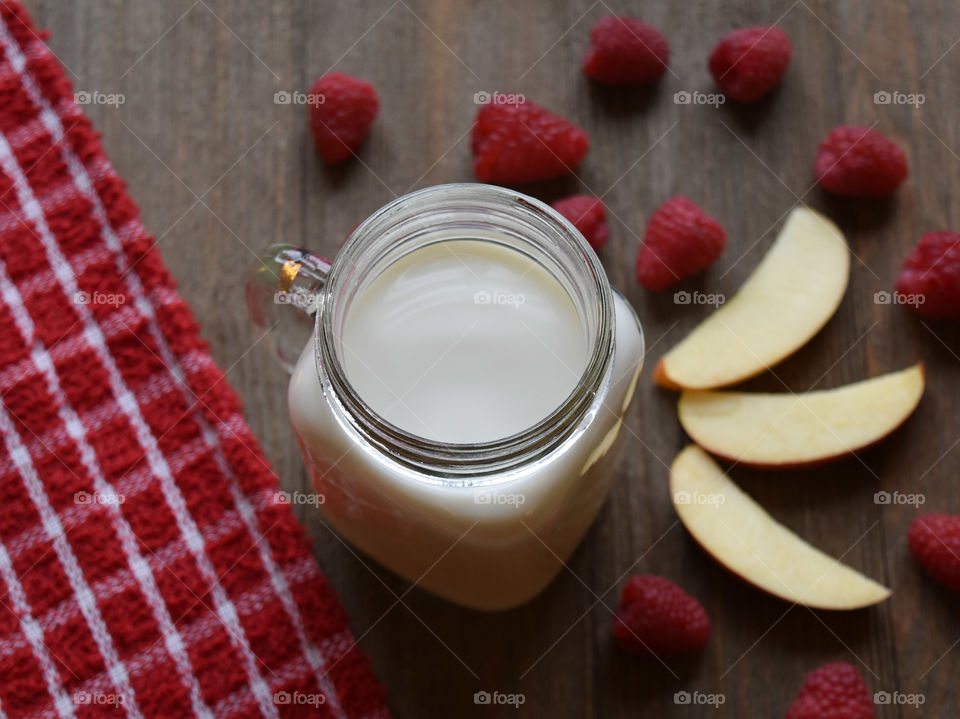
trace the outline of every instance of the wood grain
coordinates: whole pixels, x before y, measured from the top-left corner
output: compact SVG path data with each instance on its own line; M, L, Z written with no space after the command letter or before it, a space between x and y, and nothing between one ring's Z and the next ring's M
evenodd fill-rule
M923 708L880 706L878 717L955 716L960 705L960 616L953 598L920 574L903 540L916 508L874 504L876 490L924 493L927 509L958 513L960 337L956 329L920 322L902 308L874 304L874 292L890 288L904 257L924 230L960 227L960 122L955 111L960 95L960 5L939 1L836 3L820 0L721 3L399 0L255 2L251 0L27 0L38 24L53 30L51 46L69 69L76 88L125 94L122 107L87 107L198 318L217 358L246 402L246 414L286 489L305 489L308 483L285 412L285 377L246 325L241 278L255 251L273 241L292 241L332 255L347 232L377 207L412 188L471 178L468 134L477 90L514 91L566 115L587 129L594 143L578 177L529 188L547 201L576 190L602 194L611 212L612 240L601 254L611 280L639 310L650 346L648 367L709 310L646 293L633 280L633 260L644 223L655 205L677 192L691 197L724 223L731 242L715 268L681 288L731 294L757 264L790 206L802 200L838 221L856 254L850 289L836 317L807 347L747 387L796 391L833 386L925 360L929 390L915 417L889 441L857 458L808 472L764 473L737 468L732 475L775 516L812 542L896 590L890 602L855 613L813 612L761 595L711 562L678 524L667 495L667 465L687 440L674 416L675 395L653 387L647 375L627 420L630 435L611 499L566 571L535 602L515 611L486 615L463 610L413 588L347 548L309 507L296 508L315 541L315 555L351 614L353 628L386 686L396 717L723 717L783 716L806 672L824 661L843 659L858 666L872 690L925 695ZM703 601L714 622L714 636L703 657L667 666L619 655L607 637L622 576L635 570L670 576ZM704 59L716 38L733 27L776 22L793 38L794 56L785 81L773 97L749 107L675 105L677 90L713 92ZM273 104L274 92L307 88L315 76L333 68L364 76L381 92L381 115L357 163L325 169L312 152L303 108ZM837 123L875 124L907 151L912 176L891 200L880 202L837 201L812 186L812 160L818 140ZM613 90L591 86L578 70L590 25L610 10L639 16L665 30L673 45L672 72L653 90ZM521 710L474 706L473 693L481 689L525 695ZM874 104L879 89L926 95L921 107ZM722 707L675 705L677 691L724 694Z

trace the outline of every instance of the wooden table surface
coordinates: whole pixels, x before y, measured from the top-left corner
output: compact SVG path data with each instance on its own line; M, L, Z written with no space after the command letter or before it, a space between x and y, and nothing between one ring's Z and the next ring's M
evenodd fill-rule
M593 146L577 177L528 189L545 200L580 191L603 194L611 217L611 243L600 253L611 280L637 308L649 342L648 367L627 420L626 450L610 500L565 570L535 602L513 611L488 615L465 610L416 589L357 554L329 531L312 507L296 507L315 542L315 555L341 598L399 717L774 717L783 716L806 672L828 660L847 660L859 668L871 690L923 695L924 706L879 706L878 717L960 715L960 617L956 599L922 575L906 549L905 534L917 508L875 504L876 490L923 493L926 510L959 512L960 334L955 328L920 321L903 308L874 303L875 292L891 289L899 266L921 232L960 227L960 121L960 6L946 0L833 3L827 0L707 2L388 0L256 2L252 0L26 0L38 24L54 31L51 43L79 90L124 94L124 105L87 108L211 344L213 354L245 401L246 415L286 489L306 489L308 480L285 413L285 378L246 323L241 279L256 250L276 240L303 244L332 255L349 229L379 206L412 188L472 179L469 140L477 90L518 92L569 117L589 131ZM653 388L648 369L710 309L674 305L672 292L650 295L636 284L632 265L645 222L658 203L676 193L686 194L723 222L731 239L716 266L681 288L732 294L762 257L788 209L801 201L829 214L845 231L854 254L850 287L836 316L807 346L748 388L799 391L833 386L925 361L929 388L916 415L890 439L861 456L812 471L771 473L736 468L731 475L780 520L816 545L895 589L889 602L850 614L812 611L764 595L725 572L694 545L669 504L667 466L687 440L674 415L675 394ZM713 621L713 637L702 657L666 665L621 655L609 641L609 625L622 577L633 571L670 576L703 602ZM674 92L714 90L704 64L714 39L735 26L773 23L790 34L795 52L782 87L770 98L750 107L677 105ZM274 104L275 91L305 90L316 76L333 68L368 78L380 91L381 113L358 161L327 169L313 153L303 107ZM839 123L874 124L906 150L912 175L891 200L866 202L831 199L811 183L817 141ZM665 31L672 44L671 72L650 90L606 90L589 84L578 69L591 24L610 10L639 16ZM479 690L524 694L521 710L474 705ZM924 94L920 107L873 102L877 91ZM678 691L723 695L721 707L675 704Z

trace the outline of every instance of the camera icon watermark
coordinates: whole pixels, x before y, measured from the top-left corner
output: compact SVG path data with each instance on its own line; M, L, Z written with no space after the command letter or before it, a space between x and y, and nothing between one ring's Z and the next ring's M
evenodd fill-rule
M121 105L125 104L125 95L121 93L107 93L96 90L79 90L74 93L74 102L78 105L105 105L116 109Z
M673 299L675 305L702 305L718 307L724 304L726 300L725 295L718 293L705 293L698 291L691 292L684 290L675 292Z
M325 103L325 96L321 93L305 93L301 91L281 91L274 92L273 101L275 105L307 105L315 107Z
M690 91L682 90L675 93L673 97L674 104L681 105L706 105L718 108L726 102L726 98L724 94L720 93L706 93L696 90Z
M921 105L925 104L926 100L925 95L921 93L906 93L895 90L891 91L883 90L879 90L873 94L873 103L879 105L910 105L917 109Z
M909 294L896 291L892 292L880 290L874 294L874 304L881 305L901 305L915 307L919 307L925 303L925 295L921 294Z
M497 104L518 106L524 104L526 101L525 95L518 93L507 93L496 91L481 91L474 92L473 99L473 103L477 105Z

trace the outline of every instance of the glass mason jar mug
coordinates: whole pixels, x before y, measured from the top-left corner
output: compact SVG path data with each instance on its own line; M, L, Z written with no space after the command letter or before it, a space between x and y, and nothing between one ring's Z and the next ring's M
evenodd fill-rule
M290 417L326 521L341 536L391 570L431 592L468 607L491 610L513 607L533 598L550 582L585 534L609 492L622 420L634 393L644 354L642 331L630 305L611 289L599 260L579 232L549 206L515 191L481 184L453 184L427 188L396 199L357 226L332 262L288 245L272 246L247 279L247 301L253 323L268 334L284 366L291 371L288 393Z

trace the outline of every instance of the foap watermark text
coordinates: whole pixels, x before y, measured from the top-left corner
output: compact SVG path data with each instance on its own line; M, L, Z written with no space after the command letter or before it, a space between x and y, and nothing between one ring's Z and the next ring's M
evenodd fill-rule
M300 91L277 91L274 95L274 104L279 105L303 105L318 106L325 103L325 96L321 93L307 93Z
M921 693L910 694L897 691L891 692L883 691L879 691L875 693L873 698L876 705L910 706L916 709L925 704L925 695Z
M919 307L925 303L925 295L921 294L910 294L897 291L892 292L886 291L877 291L874 295L874 303L878 305L902 305L915 307Z
M525 695L521 693L506 693L498 691L489 692L489 691L482 690L476 692L473 698L474 704L479 705L504 706L511 706L517 709L525 703Z
M78 505L104 505L111 506L120 505L125 503L125 495L117 493L105 493L95 492L79 491L74 494L74 503Z
M317 507L325 503L325 496L319 493L295 491L291 492L281 490L274 493L273 500L274 504L305 505Z
M78 705L105 706L112 706L117 707L122 706L125 702L125 698L123 694L97 692L77 691L72 696L73 704Z
M326 703L326 696L321 693L312 693L297 691L280 691L275 693L273 697L275 705L306 706L318 707Z
M674 503L678 505L722 505L725 501L725 495L718 493L707 493L696 491L692 492L681 490L674 493Z
M479 291L474 293L473 298L474 304L481 305L504 305L518 308L524 304L526 300L525 295L501 291Z
M321 296L321 292L314 292L303 289L295 289L287 291L278 291L274 293L274 303L282 305L292 305L307 312L312 314L320 302Z
M892 492L884 491L877 491L874 496L874 503L878 505L906 505L913 506L917 508L925 504L925 495L920 493L903 493L896 490Z
M474 496L474 504L498 505L521 506L526 502L525 494L520 493L510 493L495 492L491 493L480 493Z
M674 293L674 304L681 305L704 305L718 307L725 303L725 295L718 293L706 293L698 291L690 292L685 290L681 290Z
M697 90L691 91L682 90L675 93L673 98L674 104L681 105L708 105L717 108L725 103L726 97L721 93L705 93Z
M526 99L524 95L519 93L507 93L496 91L477 91L473 96L473 103L479 105L493 104L512 105L520 105L525 103Z
M125 95L121 93L108 93L95 90L91 91L76 91L74 94L74 102L78 105L103 105L117 108L121 105L125 104Z
M725 703L725 695L721 693L708 693L697 691L679 691L674 694L674 703L677 705L704 706L711 706L718 708Z
M110 306L116 308L122 305L126 302L126 296L121 293L107 293L96 291L93 292L79 291L74 294L73 298L74 304L81 305L99 305Z
M924 94L920 93L906 93L895 90L891 91L881 90L874 93L873 100L876 105L910 105L916 108L925 103L926 99Z

